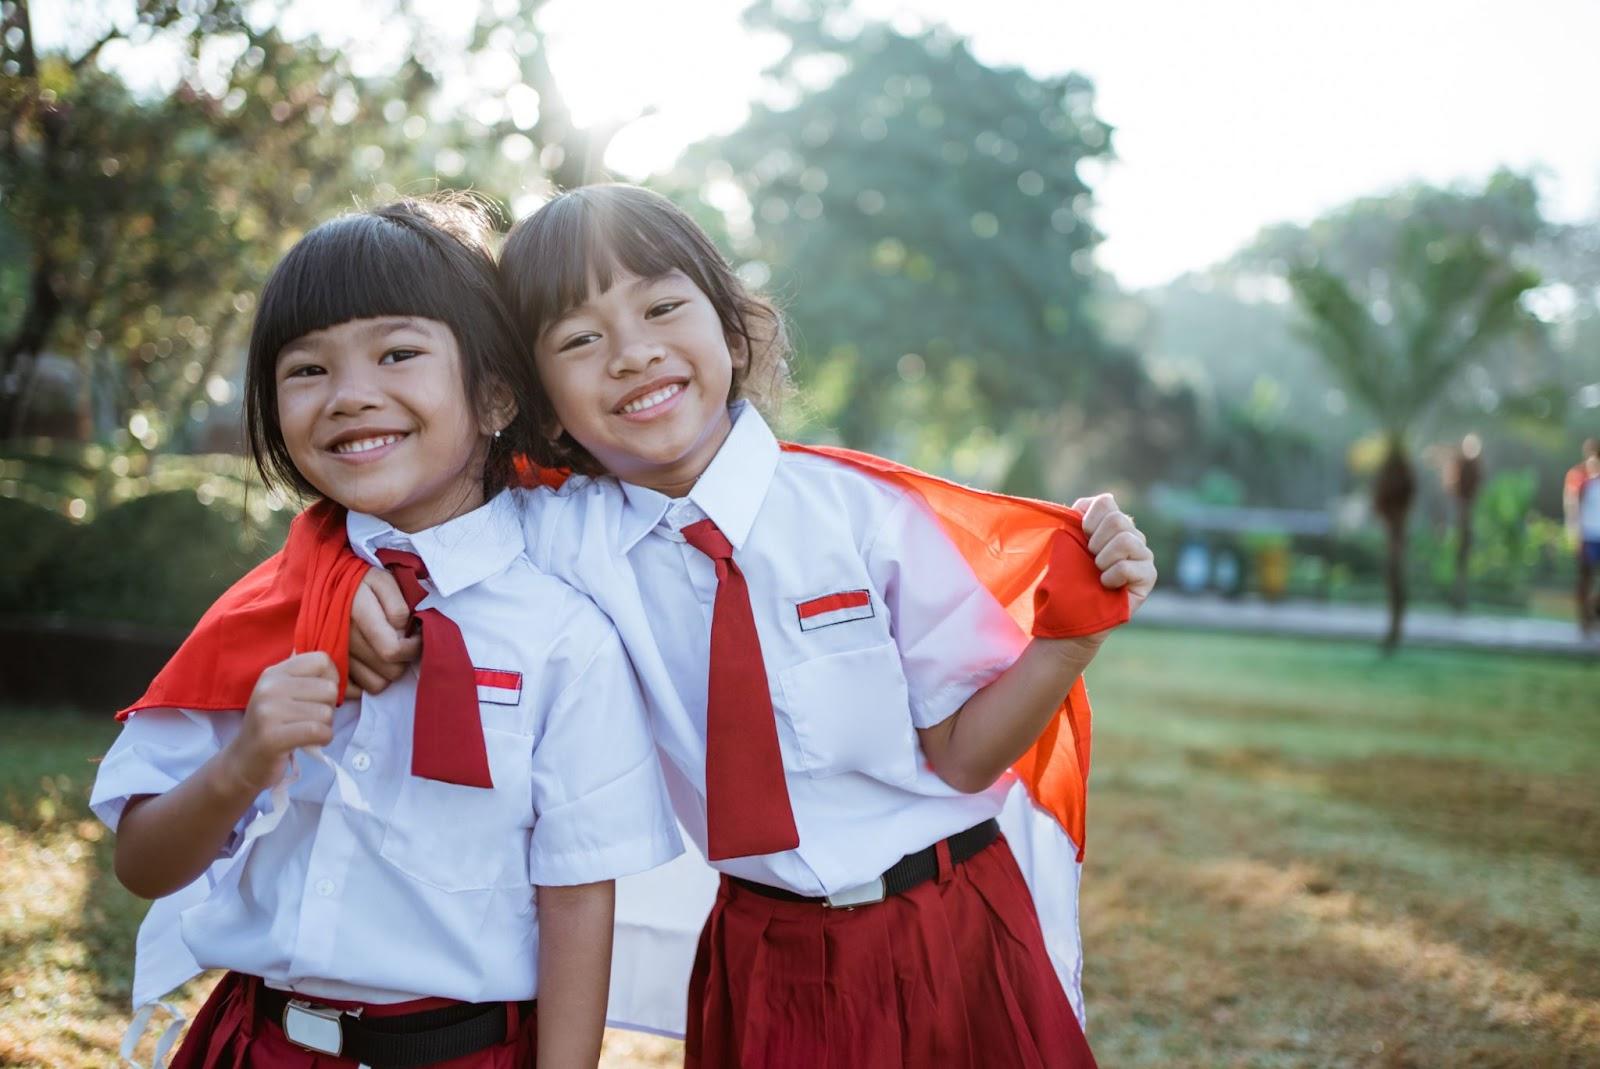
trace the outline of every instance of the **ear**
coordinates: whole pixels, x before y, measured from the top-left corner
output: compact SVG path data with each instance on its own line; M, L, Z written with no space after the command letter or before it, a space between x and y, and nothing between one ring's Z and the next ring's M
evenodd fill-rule
M749 343L743 336L736 332L729 332L727 336L727 342L734 369L742 369L749 363L750 349Z
M518 409L510 390L504 386L496 384L489 392L489 402L480 418L480 431L486 435L492 436L509 426L516 416Z

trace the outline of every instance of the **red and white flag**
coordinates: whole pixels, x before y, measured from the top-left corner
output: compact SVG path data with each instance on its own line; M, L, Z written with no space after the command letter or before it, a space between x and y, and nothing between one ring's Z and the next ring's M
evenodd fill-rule
M873 617L874 612L869 591L863 589L835 593L801 602L796 605L799 627L803 632L835 624Z
M502 705L519 705L522 689L522 674L518 672L479 668L474 668L478 694L478 700L482 703Z

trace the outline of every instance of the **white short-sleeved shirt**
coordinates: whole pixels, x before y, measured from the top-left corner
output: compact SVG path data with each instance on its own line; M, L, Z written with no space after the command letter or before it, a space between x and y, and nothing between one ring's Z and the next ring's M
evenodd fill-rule
M1580 483L1578 491L1578 522L1581 538L1585 541L1600 541L1600 475L1589 475Z
M682 850L635 675L612 625L588 598L533 567L526 556L517 495L501 494L481 509L409 536L370 516L350 514L347 529L352 548L371 563L379 547L415 551L430 572L423 607L438 608L459 626L479 678L480 709L494 788L477 789L420 778L410 773L416 668L383 692L339 705L326 755L348 773L370 813L349 806L330 768L301 752L280 824L242 846L206 897L181 913L181 936L200 968L225 967L260 976L275 986L316 996L382 1003L433 995L475 1002L535 997L538 927L533 887L601 881L648 869ZM130 797L164 792L194 772L239 730L243 712L207 713L164 708L133 715L101 765L90 804L113 829ZM240 822L240 832L270 803L264 794Z
M678 500L610 478L572 478L528 525L536 563L587 591L614 621L642 678L679 818L705 850L705 719L711 622L717 581L713 562L683 540L682 527L710 517L734 546L734 559L747 578L774 706L787 786L801 842L796 850L714 863L724 872L815 896L869 881L906 854L999 813L1012 781L1009 775L987 791L965 795L948 786L926 765L915 730L945 720L1017 658L1027 638L972 572L919 499L830 458L784 452L756 410L740 404L728 438L689 494Z

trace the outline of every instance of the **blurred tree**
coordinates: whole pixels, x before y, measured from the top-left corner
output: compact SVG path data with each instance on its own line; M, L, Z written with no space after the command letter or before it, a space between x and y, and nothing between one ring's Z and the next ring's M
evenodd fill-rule
M54 352L81 365L88 395L79 399L79 437L119 444L132 437L150 450L180 445L208 406L229 401L226 373L241 347L256 293L279 254L306 229L351 204L446 186L468 186L503 204L518 189L581 183L598 176L598 160L621 123L588 130L575 126L549 68L535 19L543 3L484 4L465 53L437 45L437 31L401 0L376 5L370 16L406 36L396 61L380 67L314 38L287 40L276 26L283 5L269 0L138 0L122 13L103 12L76 46L38 50L27 0L4 0L0 76L0 443L23 434L43 357ZM169 85L135 88L102 62L114 42L143 48L158 40L178 45L179 68ZM476 57L515 58L508 81L465 100L441 101L442 77L468 78Z
M1018 461L1011 485L1033 484L1056 464L1050 429L1064 405L1098 418L1095 400L1121 390L1121 410L1148 383L1131 358L1108 345L1095 321L1092 197L1079 165L1110 155L1110 128L1094 114L1092 86L1078 75L1044 79L979 63L961 40L939 31L908 37L876 23L855 24L840 0L775 3L762 0L749 13L754 26L784 34L791 48L770 73L782 100L758 107L740 130L693 148L669 181L723 224L749 278L792 300L792 320L802 358L797 368L812 416L845 442L895 453L941 469L998 481L1004 472L983 467L983 457ZM1046 455L1028 454L1030 440Z
M13 277L0 310L0 440L21 433L38 358L52 350L83 360L93 395L85 401L85 435L104 439L132 423L132 436L151 448L183 430L191 414L227 398L227 385L215 376L219 360L237 348L257 288L286 242L350 197L405 139L399 121L432 85L427 72L411 61L380 82L354 77L344 56L313 42L290 42L245 15L265 10L247 3L141 0L129 25L108 18L105 31L74 54L36 52L26 2L6 4L5 121L0 127L0 187L5 188L6 272ZM184 60L172 91L137 93L96 62L112 41L146 42L158 34L181 44Z
M1384 453L1373 487L1373 504L1385 527L1388 553L1386 571L1391 623L1383 645L1390 651L1399 645L1406 598L1404 565L1405 527L1417 486L1408 440L1419 423L1440 401L1450 383L1524 319L1519 300L1538 278L1517 262L1515 244L1463 214L1425 210L1389 215L1387 228L1369 227L1362 203L1346 214L1356 222L1349 245L1319 242L1289 267L1288 278L1305 317L1303 336L1353 400L1374 415L1384 436ZM1370 263L1360 275L1331 265ZM1485 197L1495 198L1498 178L1491 182ZM1538 219L1536 206L1529 204L1533 221Z

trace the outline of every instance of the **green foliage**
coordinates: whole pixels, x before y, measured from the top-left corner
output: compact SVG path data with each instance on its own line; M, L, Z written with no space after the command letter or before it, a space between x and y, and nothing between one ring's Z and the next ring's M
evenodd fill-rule
M242 537L239 517L224 507L202 505L192 493L172 492L145 496L114 507L82 530L70 562L57 561L52 573L65 583L48 602L64 614L152 623L178 628L190 626L216 597L264 554L254 550L255 543Z
M1539 585L1569 586L1575 566L1562 523L1537 514L1533 508L1539 476L1533 469L1501 472L1489 479L1473 505L1473 541L1467 567L1473 597L1504 605L1526 606L1531 589ZM1454 584L1458 533L1453 528L1438 536L1424 530L1413 538L1414 557L1422 563L1419 577L1440 597L1447 595Z
M0 545L7 547L0 557L0 604L10 611L41 607L38 599L30 594L50 565L54 557L75 533L71 522L56 512L24 501L0 496Z
M1402 436L1443 397L1445 389L1494 340L1519 322L1521 295L1538 282L1532 271L1518 266L1476 232L1452 233L1412 218L1396 225L1395 258L1387 271L1357 283L1312 260L1291 267L1288 278L1306 318L1304 337L1350 396L1374 415L1381 426L1393 436Z
M0 573L0 589L7 612L23 614L57 614L89 620L121 621L187 629L225 588L283 541L288 517L276 518L266 530L242 522L237 507L217 500L204 504L192 490L151 493L114 506L86 525L71 524L52 511L19 501L0 498L0 538L19 551L8 554Z
M801 355L797 368L821 422L846 443L893 451L947 468L952 454L979 433L1015 431L1014 420L1089 402L1103 366L1117 359L1094 321L1091 253L1099 238L1088 215L1092 197L1079 165L1109 156L1110 128L1094 114L1091 85L1078 75L1047 79L978 63L964 43L939 32L909 38L876 23L850 34L836 31L830 16L840 5L757 3L752 21L788 36L792 48L771 74L794 100L783 108L758 106L744 128L694 149L669 181L726 212L734 248L789 306Z

